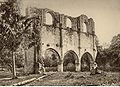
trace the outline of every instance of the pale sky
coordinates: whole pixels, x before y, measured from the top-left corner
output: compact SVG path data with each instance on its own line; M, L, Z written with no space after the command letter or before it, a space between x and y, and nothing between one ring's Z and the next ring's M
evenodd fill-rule
M93 18L95 22L95 29L96 35L97 35L100 42L101 43L105 43L106 41L106 43L110 42L113 36L118 34L119 32L120 34L120 0L23 0L22 7L23 12L25 12L25 8L29 6L33 7L44 8L48 8L58 12L62 14L70 15L71 16L76 17L82 15L80 14L84 14L86 15L90 18Z

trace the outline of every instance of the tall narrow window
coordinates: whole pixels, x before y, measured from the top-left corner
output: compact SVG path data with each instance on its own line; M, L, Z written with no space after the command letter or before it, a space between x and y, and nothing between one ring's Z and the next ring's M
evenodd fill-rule
M87 32L87 27L85 23L83 23L83 32Z
M66 20L66 27L72 28L72 23L70 19L68 17Z
M46 24L48 25L52 25L53 23L53 19L51 14L49 13L47 13L46 16Z

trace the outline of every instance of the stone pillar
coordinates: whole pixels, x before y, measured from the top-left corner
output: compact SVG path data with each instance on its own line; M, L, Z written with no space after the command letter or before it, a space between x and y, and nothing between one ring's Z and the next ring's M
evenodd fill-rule
M80 65L79 60L75 60L75 69L76 67L75 71L80 71Z
M58 72L63 72L63 59L59 65L58 63Z
M76 63L75 65L77 73L79 70L80 72L80 63Z
M63 14L61 14L60 17L60 22L59 26L60 34L60 47L61 53L60 64L58 66L58 72L63 72L63 58L64 60L63 53L63 32L62 34L63 31L61 30L65 28L65 19L64 21L65 18Z
M80 59L79 66L81 72L81 61Z
M82 71L82 67L81 60L82 56L80 54L79 61L79 65L80 71Z

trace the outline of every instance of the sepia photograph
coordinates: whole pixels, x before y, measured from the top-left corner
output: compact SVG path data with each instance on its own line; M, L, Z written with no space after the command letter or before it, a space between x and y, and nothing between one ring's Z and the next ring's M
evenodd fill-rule
M120 86L120 0L0 0L0 86Z

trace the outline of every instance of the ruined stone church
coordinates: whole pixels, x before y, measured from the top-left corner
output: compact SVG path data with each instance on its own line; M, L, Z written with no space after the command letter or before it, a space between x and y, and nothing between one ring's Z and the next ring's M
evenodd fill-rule
M75 70L76 71L80 71L84 69L87 66L90 71L91 65L94 61L95 61L97 52L96 43L97 36L95 34L95 23L93 19L92 18L88 18L85 14L84 16L83 14L77 17L73 17L57 12L53 12L55 11L45 8L44 9L38 8L27 8L26 12L26 16L29 17L37 17L41 20L40 21L38 29L40 32L40 46L39 55L35 55L34 52L34 47L32 47L29 49L27 51L26 65L26 72L32 72L34 69L34 63L38 61L39 59L37 58L45 58L47 54L47 52L51 51L52 52L55 54L57 61L57 71L59 72L63 72L64 70L64 65L65 59L68 54L71 54L72 56L72 60L74 60ZM50 20L48 17L49 15L51 18ZM36 56L36 59L34 59L34 56Z

